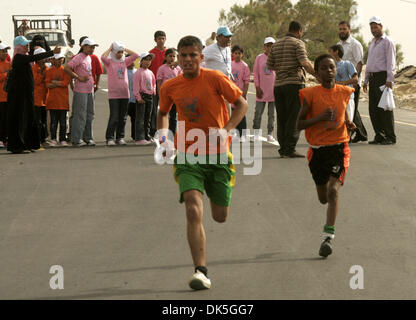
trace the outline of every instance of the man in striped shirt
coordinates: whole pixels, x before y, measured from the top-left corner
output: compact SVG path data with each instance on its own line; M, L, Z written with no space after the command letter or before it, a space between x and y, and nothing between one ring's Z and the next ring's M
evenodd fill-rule
M301 107L299 95L299 90L305 87L306 77L305 69L310 74L315 75L314 69L312 64L308 58L304 42L301 39L303 33L301 23L292 20L289 27L289 33L283 38L278 40L272 47L267 63L268 68L276 71L276 79L274 92L278 122L277 136L280 146L279 153L283 159L284 157L293 158L304 158L304 156L296 152L296 145L299 139L299 132L296 128L297 117Z

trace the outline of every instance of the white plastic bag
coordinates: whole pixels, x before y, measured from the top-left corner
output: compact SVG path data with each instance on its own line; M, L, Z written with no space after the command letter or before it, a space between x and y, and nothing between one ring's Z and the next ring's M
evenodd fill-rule
M354 114L355 110L355 102L353 97L350 97L350 98L349 102L347 106L347 110L346 110L349 117L349 120L352 121L353 121Z
M380 90L384 92L383 93L378 105L379 108L381 108L386 111L393 111L394 108L395 110L395 105L393 93L392 89L389 88L384 85L380 87Z

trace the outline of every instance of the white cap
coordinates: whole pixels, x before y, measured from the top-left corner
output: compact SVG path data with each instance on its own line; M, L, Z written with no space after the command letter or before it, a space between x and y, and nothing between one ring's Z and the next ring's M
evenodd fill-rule
M380 17L378 16L374 16L370 19L370 23L369 21L370 25L371 23L375 23L381 25L382 23L382 21Z
M266 37L264 41L264 44L273 43L275 43L276 42L274 38L272 37Z
M98 46L98 44L91 38L87 38L83 40L81 44L81 47L85 45L94 46Z
M57 59L65 58L65 55L61 53L57 53L59 54L54 54L54 59L59 60Z
M140 55L140 60L141 60L147 57L148 56L152 56L152 60L155 56L153 53L145 52Z
M10 46L8 46L2 43L0 43L0 50L9 49L11 49Z
M46 51L46 50L40 47L39 49L38 47L35 51L34 49L34 55L41 54L41 53L45 53Z
M125 45L117 41L113 42L112 46L113 52L118 52L123 51L123 53L125 49Z

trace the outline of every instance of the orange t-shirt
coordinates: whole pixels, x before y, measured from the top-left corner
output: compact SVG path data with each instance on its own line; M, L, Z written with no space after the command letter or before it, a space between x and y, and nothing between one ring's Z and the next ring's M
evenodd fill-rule
M231 103L236 102L242 94L241 90L221 72L213 70L201 69L198 77L191 79L187 79L182 75L164 82L160 90L160 111L168 113L174 103L175 104L178 115L178 129L175 138L175 147L180 152L187 152L195 154L215 154L229 151L229 138L220 146L216 144L210 146L208 136L209 128L223 128L229 122L229 117L224 98ZM193 128L202 130L204 134L206 148L202 148L195 150L196 145L195 142L202 143L194 134L198 134L197 130L190 132ZM193 145L192 150L188 148Z
M48 85L54 80L61 82L62 86L54 88L48 88L49 91L46 102L46 110L69 110L69 97L68 86L71 79L69 75L64 71L64 67L62 66L58 68L53 66L45 71L45 84Z
M328 121L320 122L306 129L305 134L306 139L311 146L325 146L348 142L349 138L345 122L345 113L351 95L355 90L351 87L339 85L335 85L335 87L331 89L327 89L321 86L310 87L300 90L300 97L302 105L304 101L304 98L310 107L306 119L311 119L321 114L328 108L335 110L335 115L333 121Z
M0 102L7 102L7 92L6 92L3 90L6 78L7 78L7 73L11 68L11 63L7 61L0 61Z
M48 91L46 87L45 80L45 73L48 68L46 66L43 73L41 73L41 68L38 64L34 63L32 67L33 74L34 80L34 105L38 107L45 106L46 106L46 100Z

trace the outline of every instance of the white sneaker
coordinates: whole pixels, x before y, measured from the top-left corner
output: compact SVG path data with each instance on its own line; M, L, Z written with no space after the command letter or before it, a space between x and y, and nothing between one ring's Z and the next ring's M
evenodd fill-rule
M146 140L139 140L141 141L136 141L135 144L139 146L145 146L151 144L151 142Z
M96 144L93 140L89 140L86 144L89 146L96 146Z
M245 143L247 140L246 136L241 136L240 141L241 143Z
M0 148L4 148L5 147L3 142L1 140L0 142Z
M60 141L60 145L62 146L66 146L64 147L68 146L68 143L65 141Z
M267 141L270 142L275 142L276 141L272 135L268 135L267 137Z
M72 143L72 146L77 147L83 147L87 145L84 141L80 141L79 143Z
M52 140L49 142L49 146L53 147L57 146L58 142L57 144L57 140Z
M201 271L197 270L192 276L190 280L189 281L189 285L191 289L196 290L203 290L208 289L211 287L211 283L210 279L205 276Z
M260 136L256 135L253 137L253 141L256 142L261 141L261 140Z
M115 146L116 144L114 140L108 140L107 142L107 146Z
M124 139L121 139L117 141L117 144L120 145L127 145L127 144Z

